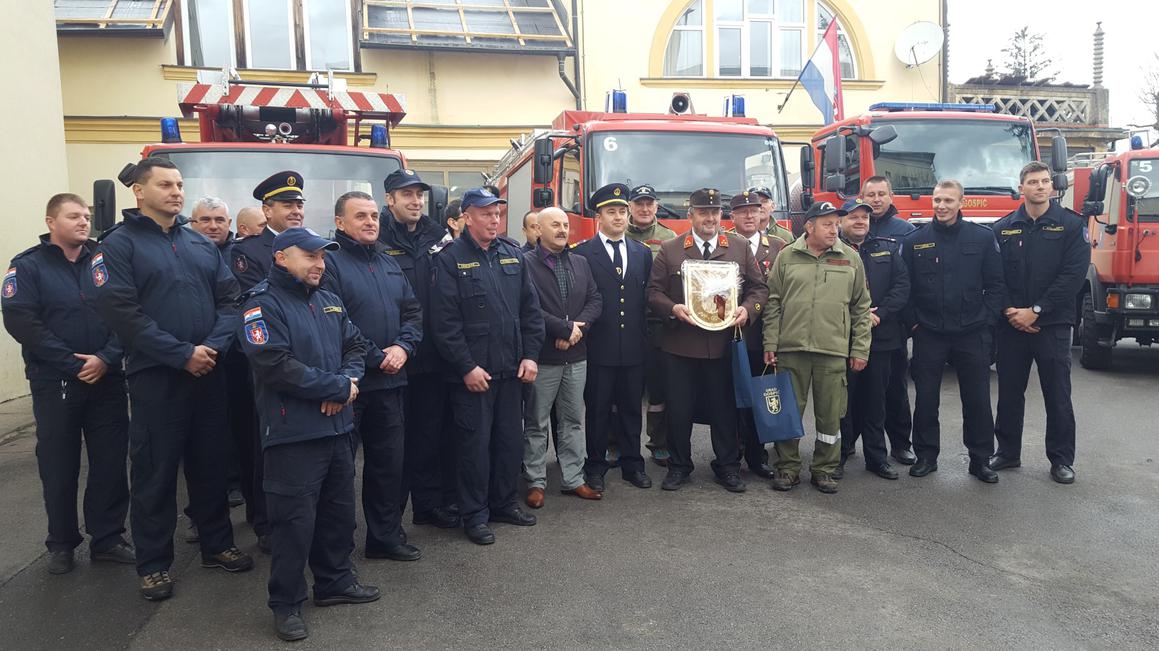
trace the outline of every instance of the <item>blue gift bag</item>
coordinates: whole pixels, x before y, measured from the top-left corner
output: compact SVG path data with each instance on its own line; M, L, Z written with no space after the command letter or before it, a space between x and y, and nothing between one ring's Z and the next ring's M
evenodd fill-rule
M738 338L731 343L731 360L734 395L737 408L749 408L752 404L751 400L750 385L752 378L751 366L749 362L747 349L744 341Z
M758 439L761 444L803 438L804 431L790 374L786 372L776 374L775 369L773 373L749 378L750 402Z

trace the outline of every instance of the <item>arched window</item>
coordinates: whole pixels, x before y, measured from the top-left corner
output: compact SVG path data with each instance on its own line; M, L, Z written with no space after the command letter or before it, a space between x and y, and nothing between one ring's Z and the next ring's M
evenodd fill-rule
M692 0L682 12L669 36L664 61L664 77L795 78L834 16L834 11L821 2L813 0L815 34L809 36L806 8L808 0L713 0L713 15L705 15L703 0ZM857 78L857 69L849 37L844 28L838 24L840 56L843 78ZM713 51L705 51L711 42Z

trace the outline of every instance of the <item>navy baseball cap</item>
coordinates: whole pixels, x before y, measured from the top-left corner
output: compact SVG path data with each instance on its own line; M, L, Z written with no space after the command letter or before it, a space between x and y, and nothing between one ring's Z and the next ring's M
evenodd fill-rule
M635 201L639 199L656 199L656 193L654 188L647 184L643 184L631 189L629 196L629 201Z
M872 213L872 210L868 203L857 196L846 201L842 208L842 209L847 215L859 208L863 208Z
M807 211L805 215L806 222L824 216L833 215L842 216L846 216L846 211L838 208L828 201L821 201L813 204Z
M484 187L468 189L461 197L461 206L463 210L470 207L484 207L496 204L506 204L507 201L496 196Z
M323 238L310 228L298 227L288 229L277 235L273 241L273 252L281 251L294 246L310 252L315 252L319 250L335 250L341 247L337 242Z
M431 187L423 181L415 171L407 168L403 168L395 171L386 177L384 183L385 191L388 193L405 187L416 186L420 186L423 191L430 191Z

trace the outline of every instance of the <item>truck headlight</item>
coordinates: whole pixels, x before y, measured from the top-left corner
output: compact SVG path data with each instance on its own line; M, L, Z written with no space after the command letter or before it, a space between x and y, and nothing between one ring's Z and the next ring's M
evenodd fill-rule
M1152 295L1148 294L1128 293L1125 297L1124 303L1125 309L1132 310L1147 310L1151 309L1153 304Z

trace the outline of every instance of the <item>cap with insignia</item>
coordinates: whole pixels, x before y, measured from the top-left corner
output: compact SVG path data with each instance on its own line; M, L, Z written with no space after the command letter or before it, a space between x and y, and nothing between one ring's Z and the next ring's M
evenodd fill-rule
M756 194L764 198L768 199L772 199L773 197L772 191L766 186L754 186L756 187L748 188L748 192Z
M722 208L720 192L713 188L702 188L691 193L689 200L690 207L695 208Z
M630 194L630 190L627 185L620 183L611 183L596 190L592 195L589 201L589 210L597 211L602 207L610 205L620 205L627 206Z
M306 251L313 252L320 250L334 250L340 247L337 242L323 238L311 229L302 227L295 227L286 230L276 236L273 243L273 252L281 251L292 246L296 246Z
M824 216L833 215L842 216L847 215L846 211L838 208L832 203L825 201L821 201L813 204L808 210L805 215L806 222Z
M644 184L631 189L628 200L633 202L639 199L656 199L656 193L654 188L650 185Z
M384 182L385 191L389 193L405 187L418 186L424 191L430 191L431 187L423 181L415 171L407 168L403 168L393 172L387 176Z
M485 188L473 188L465 191L461 198L461 207L464 209L471 207L486 207L495 204L506 204L507 201L495 196L492 192Z
M730 209L734 209L746 206L761 206L761 201L760 196L756 193L750 190L746 190L732 196L730 202Z
M871 213L872 209L869 204L862 199L857 197L855 197L846 201L842 208L845 214L850 214L855 210L862 208Z
M272 175L256 186L253 192L253 197L260 202L274 201L304 201L305 199L302 193L304 186L304 182L301 175L294 171L283 171Z

